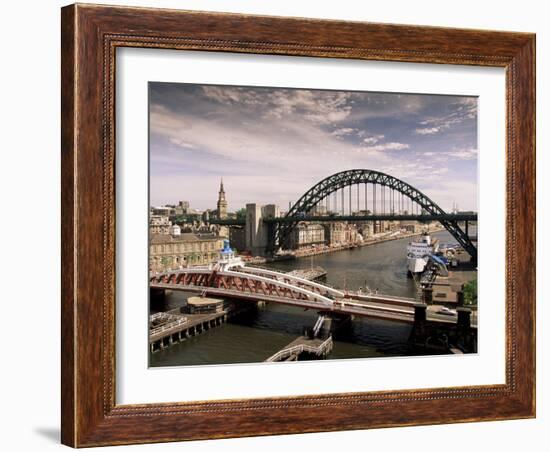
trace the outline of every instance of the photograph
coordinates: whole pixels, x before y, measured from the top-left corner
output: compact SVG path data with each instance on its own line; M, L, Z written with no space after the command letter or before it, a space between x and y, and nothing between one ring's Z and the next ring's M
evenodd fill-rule
M389 92L343 91L298 88L149 82L149 269L149 367L379 358L477 353L478 98L474 96Z

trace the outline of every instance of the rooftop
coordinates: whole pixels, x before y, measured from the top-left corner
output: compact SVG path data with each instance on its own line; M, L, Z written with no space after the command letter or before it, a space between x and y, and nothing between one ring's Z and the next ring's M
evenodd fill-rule
M218 304L223 303L224 299L211 298L205 297L196 296L188 298L187 303L194 306L206 306L214 304Z

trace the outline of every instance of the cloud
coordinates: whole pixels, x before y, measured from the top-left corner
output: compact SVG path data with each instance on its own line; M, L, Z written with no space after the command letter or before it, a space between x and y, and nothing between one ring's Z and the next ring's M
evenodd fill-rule
M460 177L476 178L469 161L475 161L476 151L468 144L476 140L475 126L466 130L465 135L445 137L445 143L436 150L435 143L425 143L415 129L440 127L427 122L457 110L465 114L459 97L447 96L400 95L379 93L346 93L326 91L168 84L154 84L150 104L151 203L160 205L183 199L189 200L195 209L215 208L219 178L223 175L230 210L237 210L246 202L275 203L286 210L289 201L296 201L306 190L330 174L353 168L375 169L410 182L431 197L430 183L443 181L447 173L452 172L454 180L464 164L470 173L461 173ZM444 189L454 193L456 189L450 185ZM469 203L461 202L466 209Z
M205 85L202 90L206 97L223 104L234 104L257 105L261 105L261 96L258 91L237 87L236 87Z
M204 86L202 92L209 98L223 104L236 105L234 104L260 107L262 116L280 119L297 114L314 123L323 124L337 123L347 118L351 112L350 94L344 92L304 90L300 89L252 90L248 88L236 87Z
M176 137L173 137L169 139L172 143L183 148L190 149L196 149L196 147L195 145L184 140Z
M474 148L466 148L464 149L453 150L445 153L447 154L446 155L450 157L462 160L472 160L476 159L478 154L478 150Z
M381 140L385 138L385 135L381 134L377 135L375 135L367 136L367 137L363 139L363 142L369 145L375 144L379 142Z
M415 129L415 133L421 135L429 135L434 134L439 132L442 128L440 125L439 127L421 128L417 128Z
M357 133L358 129L350 127L342 127L329 132L320 125L303 118L258 118L244 122L241 117L243 113L236 109L230 114L225 115L219 120L209 116L205 117L194 116L181 112L176 113L161 105L152 104L150 110L150 125L153 136L167 140L174 146L173 150L185 151L186 165L190 168L192 163L203 171L217 158L222 158L224 169L244 174L249 167L251 171L257 171L256 165L261 165L267 171L283 173L295 171L301 168L312 174L326 175L327 162L337 162L344 168L355 167L359 164L364 167L375 167L383 163L385 156L375 154L380 151L408 149L410 145L398 142L378 142L384 139L384 134L370 135L364 144L377 143L370 146L359 146L342 138ZM183 163L177 152L167 153L158 152L153 158L168 168L176 168ZM233 93L224 97L215 90L215 96L229 102L236 102L239 94ZM362 162L361 158L365 158L370 151L369 160ZM247 103L253 97L245 96Z
M371 146L363 147L362 149L370 151L384 151L391 150L389 151L396 150L404 150L410 148L409 144L396 142L388 142L386 143L378 144Z
M340 128L336 129L333 131L331 133L332 136L340 137L350 135L357 131L355 130L357 129L347 127L345 128Z
M469 119L474 119L477 115L477 98L468 97L452 103L448 107L450 113L440 115L433 117L429 117L419 122L419 124L426 127L415 128L415 133L419 135L432 135L452 127L452 126L460 124Z

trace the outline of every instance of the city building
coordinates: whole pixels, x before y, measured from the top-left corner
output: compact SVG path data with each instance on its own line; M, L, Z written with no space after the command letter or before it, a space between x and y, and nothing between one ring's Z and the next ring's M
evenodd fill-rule
M171 229L171 234L153 234L150 238L150 255L149 259L150 271L161 271L199 265L204 265L218 260L219 251L223 248L223 239L217 235L212 233L181 233L179 226L175 225Z
M179 201L178 206L182 211L182 213L187 213L190 207L190 203L187 201Z
M408 220L406 221L401 221L400 224L401 229L409 233L418 233L425 229L427 225L424 225L416 221L412 221Z
M150 234L170 234L170 229L173 223L170 221L168 216L160 215L150 215L149 222L149 230Z
M300 222L292 231L290 241L292 248L296 249L301 247L321 244L325 244L325 228L320 223L312 223Z
M227 217L227 202L225 197L225 193L223 183L223 178L220 183L220 187L219 192L217 204L217 218L220 219L226 219Z
M328 215L328 211L326 206L324 205L318 204L311 210L313 211L309 213L316 216L324 216Z
M152 215L168 216L169 217L175 214L175 208L170 206L160 206L158 207L152 207L150 213Z
M356 225L344 222L336 222L332 223L328 223L324 224L325 235L324 235L326 244L333 246L354 243L359 241L359 233ZM363 234L363 238L367 235Z
M361 222L360 224L356 223L355 225L356 225L358 231L364 239L366 239L372 236L373 234L374 225L370 222Z
M248 252L253 255L264 255L267 243L267 229L262 219L262 207L259 205L254 203L246 204L245 242L245 247Z

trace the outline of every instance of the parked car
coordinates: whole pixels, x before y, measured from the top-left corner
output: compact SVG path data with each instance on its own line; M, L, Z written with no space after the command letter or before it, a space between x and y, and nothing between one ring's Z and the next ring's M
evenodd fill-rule
M441 308L436 311L434 311L438 314L453 316L454 316L457 314L455 310L442 306Z

